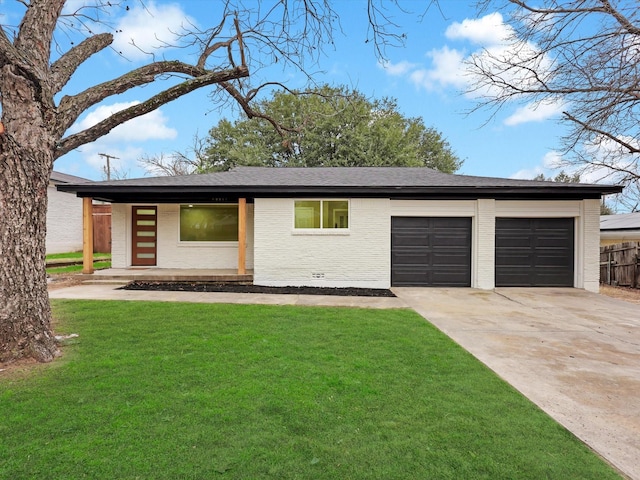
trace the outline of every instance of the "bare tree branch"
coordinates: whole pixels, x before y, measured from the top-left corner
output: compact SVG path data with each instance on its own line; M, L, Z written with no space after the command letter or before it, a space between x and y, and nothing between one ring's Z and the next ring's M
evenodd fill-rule
M60 57L51 67L51 90L53 94L60 92L80 65L94 54L102 50L108 46L113 42L113 36L108 33L103 33L87 38Z
M604 0L506 0L500 12L510 17L508 21L513 33L504 46L474 54L469 63L470 71L475 81L469 90L481 98L474 109L487 108L494 113L516 102L525 103L529 106L553 102L563 109L562 121L570 128L561 140L565 148L565 161L588 170L609 171L611 180L630 185L640 177L638 165L640 138L640 12L635 2ZM485 8L496 3L491 0L481 0L480 5ZM632 194L638 194L637 189L631 189Z
M247 67L238 67L232 70L219 72L213 72L185 81L154 96L146 101L115 113L92 127L58 141L55 159L82 145L95 140L105 135L115 127L127 121L155 110L161 106L193 91L208 85L218 84L222 82L249 76L249 71Z
M150 64L131 71L115 79L94 86L76 95L63 97L58 108L59 116L58 132L62 134L73 124L80 114L108 97L122 93L136 87L148 84L156 81L158 76L164 74L182 74L191 77L203 77L213 73L197 67L178 61L165 61ZM219 72L220 78L227 79L236 78L237 73L229 74L228 71Z
M295 131L286 128L273 118L252 108L250 102L257 93L259 89L255 89L250 91L247 97L243 96L230 82L221 82L220 84L225 91L239 104L249 119L256 118L261 118L269 122L279 134L283 137L285 136L287 131Z
M585 130L595 134L606 138L612 141L627 150L628 153L640 153L640 148L636 147L632 145L628 142L623 139L616 136L605 130L594 127L590 125L586 122L584 122L570 114L569 112L563 112L563 115L573 122L579 125Z

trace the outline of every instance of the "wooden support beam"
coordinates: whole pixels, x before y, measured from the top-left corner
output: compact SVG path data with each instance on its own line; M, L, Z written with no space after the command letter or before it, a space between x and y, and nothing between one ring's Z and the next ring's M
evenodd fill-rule
M84 197L83 200L83 268L82 272L85 274L91 274L94 272L93 257L93 214L92 197Z
M244 275L246 272L246 198L239 198L238 203L238 275Z

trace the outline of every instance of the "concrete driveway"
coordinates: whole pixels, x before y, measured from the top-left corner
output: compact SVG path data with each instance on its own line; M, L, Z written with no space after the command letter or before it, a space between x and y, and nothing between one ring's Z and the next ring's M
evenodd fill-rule
M640 306L577 289L517 288L501 288L491 291L457 288L393 288L394 292L404 301L517 389L627 476L640 480Z

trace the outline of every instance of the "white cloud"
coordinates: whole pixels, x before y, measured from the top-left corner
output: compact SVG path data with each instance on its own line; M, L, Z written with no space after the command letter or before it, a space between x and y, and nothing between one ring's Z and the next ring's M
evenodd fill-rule
M452 88L465 92L465 96L477 100L497 98L507 92L476 73L479 70L490 71L506 85L516 85L524 89L533 87L546 80L553 64L549 57L542 54L536 45L518 39L512 27L505 23L501 14L496 12L477 19L466 19L461 22L452 23L446 30L445 35L449 40L462 41L472 44L474 49L470 54L460 48L454 48L447 45L430 51L426 56L430 61L428 66L417 65L405 60L394 64L388 63L382 67L391 75L404 75L417 87L430 91ZM514 126L529 122L540 122L557 115L563 108L562 102L539 104L531 103L518 109L504 121L506 126ZM505 65L520 65L521 67L505 68Z
M129 177L132 168L137 167L137 160L146 152L142 147L126 146L122 148L114 148L113 145L106 145L98 140L93 143L85 145L79 149L83 159L91 167L99 173L101 177L106 179L106 160L100 153L108 154L110 157L110 169L113 178L122 175Z
M395 76L400 76L405 75L416 68L416 64L405 61L401 61L395 64L389 61L382 61L378 62L378 66L384 70L390 75Z
M467 55L464 50L453 48L446 45L439 49L434 49L427 53L427 57L431 60L431 68L421 68L407 61L403 61L396 64L404 69L403 74L407 69L414 68L409 76L411 81L417 86L430 90L441 88L451 87L463 90L469 90L475 82L469 71L468 61L475 57L486 63L488 54L493 55L504 55L506 41L513 36L513 29L504 23L502 16L498 13L493 13L479 19L466 19L461 22L455 22L447 28L445 34L448 39L453 40L467 41L480 46L479 50Z
M496 12L487 15L479 19L465 19L461 23L455 22L446 29L445 36L453 40L467 40L484 47L496 45L503 45L506 40L513 36L514 31L510 26L504 23L502 15Z
M112 171L129 175L137 166L137 161L147 150L141 143L152 140L170 140L177 137L178 132L168 125L169 118L160 110L156 110L131 120L115 128L108 134L91 143L77 149L84 162L102 174L106 161L99 153L104 153L117 158L111 160ZM70 129L69 134L81 131L94 125L116 112L140 103L136 101L99 106L90 112Z
M438 87L444 87L453 86L459 88L465 88L469 80L465 77L466 73L463 63L464 53L446 46L438 50L433 50L427 54L431 61L433 68L429 69L415 69L409 76L411 82L418 86L432 91Z
M550 151L545 154L543 158L542 163L544 169L549 170L556 170L562 168L563 164L563 158L561 153L557 151Z
M565 103L560 100L556 102L549 102L541 103L531 102L519 108L504 121L504 124L508 126L513 126L530 122L540 122L556 116L566 109Z
M103 142L109 143L122 142L137 142L155 139L171 139L176 138L177 134L176 130L168 126L168 118L158 109L139 117L130 120L115 128L107 135L100 140ZM102 105L98 107L85 116L82 120L74 125L71 130L73 132L81 131L92 126L105 119L114 113L140 103L139 101L124 103L117 103L109 105Z
M144 5L136 4L121 18L116 27L117 33L114 37L113 45L116 50L123 53L128 59L137 60L148 58L148 53L157 53L157 49L175 46L179 39L177 34L181 32L184 25L195 24L195 20L187 16L178 4L169 4L159 5L151 1Z
M637 163L635 155L628 153L626 149L610 139L605 137L596 138L597 144L586 144L584 147L586 158L592 159L595 165L585 166L581 172L583 181L590 183L618 183L624 175L623 171L637 171ZM637 148L639 144L638 140L632 137L623 137L622 140Z
M559 173L559 169L564 168L567 173L572 174L573 170L564 166L562 155L558 152L553 150L546 153L541 160L541 163L530 168L520 170L511 175L510 178L517 179L532 179L542 173L545 177L554 177Z
M547 175L546 171L540 166L535 166L528 169L522 169L509 176L509 178L516 179L532 179L541 173Z
M614 184L618 182L621 174L613 168L602 166L590 166L583 164L574 164L564 159L559 151L549 151L544 155L539 164L525 169L520 170L511 175L510 178L517 179L532 179L537 175L542 174L547 178L553 178L563 171L569 175L579 173L581 183L599 184ZM593 147L590 153L594 155L593 159L605 162L608 161L614 166L621 168L629 167L633 160L629 157L618 158L613 161L609 160L605 160L610 153L609 149L616 149L617 147L612 142L598 147Z

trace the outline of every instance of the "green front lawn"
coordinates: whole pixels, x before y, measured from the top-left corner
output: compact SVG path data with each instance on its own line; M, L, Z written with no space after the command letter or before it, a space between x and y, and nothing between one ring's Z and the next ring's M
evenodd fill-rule
M62 267L50 267L46 269L47 274L54 275L59 274L80 273L83 269L83 265L69 265ZM95 270L99 270L104 269L111 268L111 261L98 261L93 264Z
M66 253L50 254L46 255L46 260L49 265L46 269L47 274L52 275L61 274L80 273L83 269L82 261L83 257L83 252L68 252ZM94 261L93 265L96 270L111 268L111 253L93 253ZM77 264L60 266L55 266L56 262L64 263L77 262Z
M412 311L329 308L129 302L55 301L58 333L78 333L80 338L68 340L63 359L24 375L0 375L0 478L189 479L227 478L232 479L601 479L620 477L578 440Z
M46 257L46 261L53 260L68 260L70 261L75 260L82 261L83 257L83 252L69 252L65 253L47 254ZM94 257L106 257L111 258L111 253L93 253Z

